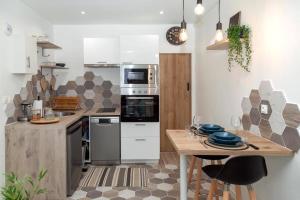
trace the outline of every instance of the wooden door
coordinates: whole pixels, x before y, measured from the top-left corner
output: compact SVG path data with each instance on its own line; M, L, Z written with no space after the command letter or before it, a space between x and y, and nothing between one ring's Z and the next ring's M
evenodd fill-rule
M166 129L184 129L186 125L191 123L191 54L160 54L160 137L161 141L160 146L161 152L169 152L174 150L168 139L166 135Z

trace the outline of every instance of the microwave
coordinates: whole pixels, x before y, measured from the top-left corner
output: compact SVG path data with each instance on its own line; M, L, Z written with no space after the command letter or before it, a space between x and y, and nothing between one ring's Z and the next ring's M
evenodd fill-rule
M119 85L123 88L136 88L140 87L145 88L154 88L159 87L159 72L158 65L151 65L146 64L136 65L131 64L129 65L121 65L120 70L120 78L121 84Z

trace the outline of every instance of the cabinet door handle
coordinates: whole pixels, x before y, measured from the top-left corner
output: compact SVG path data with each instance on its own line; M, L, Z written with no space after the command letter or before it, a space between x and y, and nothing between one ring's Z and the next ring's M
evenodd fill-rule
M146 124L135 124L135 126L146 126Z
M138 142L146 141L146 139L134 139Z
M108 62L104 61L101 61L97 62L97 64L106 64Z
M30 57L29 56L26 58L27 62L27 67L30 68L31 67L30 64Z
M187 90L189 93L190 89L190 83L188 81L187 86Z
M121 62L123 63L121 64L128 65L132 64L132 62Z

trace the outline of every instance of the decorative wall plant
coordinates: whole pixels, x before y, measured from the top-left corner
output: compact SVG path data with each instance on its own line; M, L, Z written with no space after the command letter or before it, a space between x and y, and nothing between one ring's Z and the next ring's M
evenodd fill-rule
M238 25L231 25L227 30L227 36L229 41L228 56L228 64L229 64L228 68L230 72L233 66L233 62L235 62L248 72L250 72L249 66L251 62L252 56L252 50L250 38L251 34L251 30L249 26L243 25L242 26Z

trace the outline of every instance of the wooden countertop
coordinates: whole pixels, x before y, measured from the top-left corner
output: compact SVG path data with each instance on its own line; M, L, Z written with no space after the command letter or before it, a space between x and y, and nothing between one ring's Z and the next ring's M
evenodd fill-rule
M195 139L188 134L185 130L167 130L167 135L175 149L179 154L192 155L251 155L274 156L289 156L293 155L293 151L285 147L279 145L273 142L262 137L257 136L248 131L240 131L239 133L242 137L246 137L248 142L255 145L261 149L256 150L251 147L245 150L226 150L214 148L206 145L205 146L200 143L199 140Z
M84 110L74 111L76 112L74 115L61 117L59 122L58 123L48 124L42 124L44 125L38 124L33 124L29 122L17 122L6 125L7 130L8 129L12 128L16 129L17 128L35 129L39 128L48 129L64 129L71 125L75 122L77 121L84 116L119 116L120 114L120 110L118 107L115 112L108 113L97 113L97 109L88 110Z

